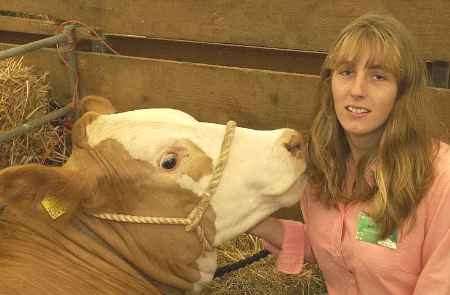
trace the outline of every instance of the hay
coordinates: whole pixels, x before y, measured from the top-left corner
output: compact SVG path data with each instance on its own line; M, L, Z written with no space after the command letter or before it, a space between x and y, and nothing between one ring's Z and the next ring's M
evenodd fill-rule
M48 84L48 73L39 73L35 68L24 66L23 62L23 58L12 58L0 61L0 131L6 131L14 128L22 124L31 119L39 117L47 113L52 110L50 96L50 88ZM28 134L17 137L10 141L0 143L0 169L13 165L29 163L39 163L55 165L62 164L65 160L68 153L66 146L66 131L63 126L48 123Z
M211 294L218 295L243 295L247 294L251 295L268 294L291 294L302 295L323 294L326 292L322 278L317 267L312 265L306 265L304 271L298 275L289 275L278 272L275 267L275 257L270 256L237 271L229 273L221 278L217 278L207 285L201 295ZM262 244L261 240L248 234L244 234L218 248L218 262L220 266L235 262L252 255L262 250Z

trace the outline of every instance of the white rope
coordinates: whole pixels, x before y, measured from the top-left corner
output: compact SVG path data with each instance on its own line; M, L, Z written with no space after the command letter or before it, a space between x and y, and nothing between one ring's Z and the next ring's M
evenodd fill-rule
M96 217L101 219L120 222L131 223L135 223L158 224L167 224L182 225L186 225L190 223L189 219L183 218L176 218L156 217L138 216L122 214L110 213L102 213L100 214L90 214Z

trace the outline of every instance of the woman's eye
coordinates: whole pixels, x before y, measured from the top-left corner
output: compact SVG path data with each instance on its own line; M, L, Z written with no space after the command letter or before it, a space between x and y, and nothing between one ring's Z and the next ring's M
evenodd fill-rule
M384 75L380 74L377 74L373 75L373 78L376 80L385 80L386 78Z
M177 154L173 153L168 153L162 157L160 164L160 167L167 170L173 169L177 164Z
M339 74L342 76L349 76L353 73L352 72L351 70L343 70L339 71Z

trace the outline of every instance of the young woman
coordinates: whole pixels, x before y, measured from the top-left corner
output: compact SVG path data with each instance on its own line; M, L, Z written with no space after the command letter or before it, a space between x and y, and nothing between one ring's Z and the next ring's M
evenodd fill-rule
M253 228L250 232L263 238L268 249L278 256L278 270L289 273L301 272L304 260L318 264L323 273L329 294L393 294L398 295L421 294L450 295L450 147L436 138L424 92L426 77L424 64L416 54L411 35L400 22L389 16L368 14L357 19L344 28L331 48L322 69L319 90L320 107L313 123L309 143L306 151L308 184L302 193L300 203L305 223L270 218Z

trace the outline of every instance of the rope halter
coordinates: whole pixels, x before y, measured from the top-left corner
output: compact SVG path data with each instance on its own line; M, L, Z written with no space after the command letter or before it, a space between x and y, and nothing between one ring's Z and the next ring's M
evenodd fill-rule
M236 126L236 122L228 120L225 132L218 161L213 170L212 176L206 190L201 196L200 200L186 218L154 217L128 215L124 214L108 213L90 214L101 219L119 222L132 223L161 224L185 225L185 230L188 232L195 230L204 250L210 252L213 248L207 239L203 227L200 222L210 203L211 198L216 192L223 174L223 172L227 163Z

